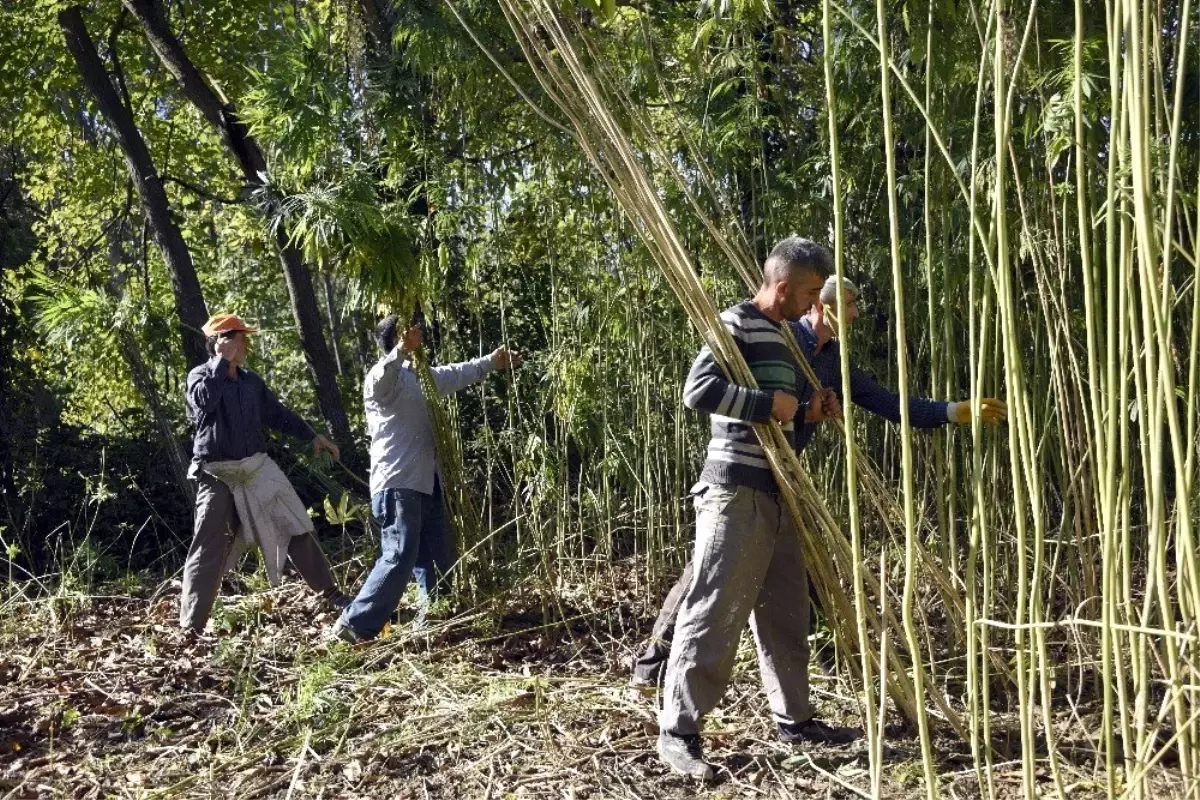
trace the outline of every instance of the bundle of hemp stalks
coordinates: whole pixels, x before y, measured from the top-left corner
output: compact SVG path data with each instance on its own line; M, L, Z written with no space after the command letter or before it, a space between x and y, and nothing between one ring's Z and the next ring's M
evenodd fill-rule
M549 99L568 117L572 135L605 181L724 372L734 383L756 388L755 379L703 287L689 255L631 139L611 109L619 108L625 121L644 134L652 130L637 108L614 92L615 81L607 81L603 90L582 60L556 11L544 0L501 0L500 6L527 61ZM868 656L872 670L885 669L888 692L900 712L913 723L927 714L923 698L917 696L910 669L921 662L898 653L893 640L904 640L903 626L891 610L899 601L889 602L876 575L867 575L857 606L843 588L852 584L855 555L853 547L805 473L778 422L754 426L786 503L800 533L810 578L830 616L830 627L841 646L852 645ZM674 166L670 167L693 207L732 265L752 289L757 288L756 268L737 244L729 242L703 213ZM962 625L963 610L951 578L931 555L923 553L923 564L945 602L948 623ZM895 528L899 508L880 477L869 470L864 487L879 509L890 531ZM940 717L964 739L968 733L957 713L950 708L942 692L935 687L930 696ZM793 339L790 343L795 359L813 385L819 385ZM856 613L866 615L871 642L861 640L855 623ZM475 39L451 0L447 4ZM847 663L861 677L851 658ZM933 686L927 675L923 684ZM885 627L896 635L885 635Z
M482 514L465 476L457 427L451 421L443 399L438 391L428 359L422 350L413 355L414 368L420 382L429 412L444 499L461 560L467 559L479 540L482 523ZM459 578L457 582L459 591L470 592L473 588L470 581L472 573L461 563L454 566Z

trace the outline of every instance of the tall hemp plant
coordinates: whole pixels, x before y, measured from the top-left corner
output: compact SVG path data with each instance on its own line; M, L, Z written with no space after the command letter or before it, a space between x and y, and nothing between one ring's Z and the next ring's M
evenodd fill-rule
M608 88L617 85L610 81L598 82L576 48L570 25L547 4L506 2L501 6L525 55L548 96L569 119L577 139L615 196L720 364L734 380L753 386L753 378L704 290L679 235L633 143L610 109L619 108L622 116L650 138L653 134L627 98ZM800 530L806 531L803 542L812 580L832 613L834 633L846 644L856 639L854 603L841 588L853 572L853 549L797 460L777 424L758 427L757 431L782 487L782 495ZM907 661L887 638L881 650L888 663L887 681L892 699L906 716L915 721L924 711L918 709L912 679L904 666ZM940 716L956 729L966 732L958 715L939 693L931 696ZM733 244L726 242L726 251L735 270L753 284L759 282ZM889 611L880 618L873 605L868 608L875 630L888 626L901 630L900 621ZM872 579L868 588L875 596L886 589ZM691 198L679 171L672 173ZM875 660L881 653L870 648ZM714 224L705 226L715 233Z
M1196 63L1191 0L1167 7L1141 0L1106 0L1102 19L1076 1L1068 40L1045 44L1051 8L970 2L955 44L975 44L974 103L956 103L929 75L945 22L931 4L924 29L898 25L887 3L876 0L874 32L855 6L824 0L822 16L835 258L842 273L846 216L837 97L836 36L857 37L877 50L889 235L888 256L899 390L907 398L910 293L915 279L901 235L899 119L919 120L926 144L922 214L930 351L936 385L952 388L953 352L966 355L963 372L976 406L965 461L950 447L937 474L966 478L938 499L936 521L925 519L917 488L911 427L902 411L898 496L850 436L846 436L847 538L772 425L758 431L805 542L805 552L840 643L855 646L872 773L865 794L881 796L883 693L875 704L874 676L920 733L926 795L936 798L946 777L933 746L936 729L945 723L970 742L980 793L1001 795L997 733L1012 730L1026 796L1070 794L1082 779L1061 744L1078 733L1093 742L1105 768L1101 780L1109 796L1152 797L1169 769L1182 796L1200 797L1199 678L1194 663L1200 593L1194 524L1200 312L1196 156L1184 122ZM693 152L668 152L649 120L568 13L544 0L502 0L501 8L549 104L558 111L642 239L693 323L732 379L754 385L702 286L659 192L663 181L683 199L735 273L752 287L759 275L729 214L706 213L701 196L720 204L720 181ZM935 650L921 599L934 593L967 650ZM961 344L948 307L940 309L946 342L935 336L935 280L946 298L964 277L967 299ZM978 422L978 397L1003 390L1012 416L1007 430L994 437ZM894 58L903 29L925 40L924 92L915 89L910 65ZM1066 724L1066 692L1097 695L1098 715ZM863 541L863 497L884 525L882 542ZM902 551L903 587L886 586L888 550ZM953 532L956 508L966 515L962 554ZM1062 54L1061 69L1044 80L1047 53ZM1013 122L1031 109L1042 113L1041 126ZM843 380L847 377L852 342L843 334ZM881 568L871 569L868 550L877 545ZM1092 74L1093 63L1107 63L1107 76ZM1108 80L1108 102L1096 87Z
M989 465L982 450L974 452L972 529L967 565L969 710L980 785L990 797L997 791L990 754L992 691L985 654L1001 638L1014 655L1024 794L1039 794L1038 771L1048 765L1055 792L1067 793L1067 763L1060 754L1054 718L1065 640L1049 641L1049 633L1071 629L1075 663L1095 663L1103 710L1098 727L1089 730L1105 760L1105 787L1111 796L1153 796L1152 771L1169 755L1177 758L1183 796L1197 795L1195 670L1187 656L1195 647L1196 569L1194 477L1195 429L1196 295L1193 287L1191 326L1173 324L1182 289L1171 268L1180 259L1196 270L1195 215L1178 211L1182 117L1192 25L1190 2L1174 8L1173 76L1164 69L1161 9L1151 4L1115 1L1106 5L1105 25L1110 91L1106 145L1096 149L1098 114L1084 111L1086 16L1083 4L1075 4L1070 79L1074 215L1037 185L1055 189L1056 173L1024 177L1011 115L1030 43L1036 39L1037 5L1028 6L1020 37L1005 2L992 3L982 35L969 190L963 193L970 213L971 340L973 396L986 391L989 360L999 357L1012 416L1007 473ZM1075 545L1082 582L1063 577L1062 541L1069 531L1065 514L1052 552L1045 466L1046 424L1057 425L1064 444L1080 429L1091 442L1077 471L1092 483L1073 495L1085 527L1094 519L1101 545L1097 553L1086 539ZM1081 272L1084 341L1056 334L1071 306L1053 295L1044 261L1052 257L1063 274ZM1013 536L1003 531L984 486L1001 480L1011 491ZM1074 384L1086 402L1057 404L1057 418L1043 416L1075 363L1085 365ZM935 132L938 128L894 61L888 67L917 107L951 169L955 163ZM1031 263L1041 284L1031 289L1044 317L1031 316L1020 266ZM981 108L987 82L991 84L992 168L984 169L987 133ZM1057 593L1063 582L1100 589L1064 603ZM1051 360L1051 379L1027 354L1045 352ZM1041 202L1054 227L1030 215ZM982 197L991 197L986 217L978 206ZM992 324L998 325L995 346L987 339ZM1130 485L1140 463L1141 488ZM1139 517L1144 519L1145 538L1138 541ZM886 51L882 22L877 48ZM1020 232L1020 249L1011 242L1014 229ZM863 34L850 12L838 9Z

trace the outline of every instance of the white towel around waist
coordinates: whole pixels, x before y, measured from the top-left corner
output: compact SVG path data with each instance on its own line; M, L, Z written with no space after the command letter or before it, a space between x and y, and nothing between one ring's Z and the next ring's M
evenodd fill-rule
M225 484L231 491L238 516L238 529L235 544L224 567L226 571L230 570L249 546L257 545L262 553L268 577L273 586L280 583L292 536L308 534L315 529L305 506L278 465L263 452L243 459L203 463L202 469Z

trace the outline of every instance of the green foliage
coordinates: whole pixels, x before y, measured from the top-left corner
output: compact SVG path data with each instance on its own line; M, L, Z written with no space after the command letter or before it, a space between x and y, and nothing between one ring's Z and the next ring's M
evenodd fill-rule
M354 502L348 492L342 492L338 498L336 505L332 502L330 498L326 497L323 502L326 521L331 525L344 526L352 522L358 521L365 526L369 525L370 515L370 509L366 504Z
M75 350L89 339L110 347L116 343L113 334L118 321L119 305L100 291L53 280L43 273L37 274L29 281L27 298L37 310L38 327L48 343Z
M268 181L251 203L224 146L181 95L134 21L113 0L87 5L84 15L114 81L118 72L192 255L210 311L238 311L262 327L249 363L290 407L315 420L316 406L277 259L275 232L286 229L313 269L327 336L339 353L344 401L361 437L361 375L378 357L369 335L380 310L427 308L435 364L482 355L503 341L526 352L526 365L514 381L496 378L459 396L451 412L461 434L466 469L490 521L521 520L535 502L545 518L514 525L489 556L496 565L532 531L575 536L579 548L656 549L687 538L686 517L675 510L703 453L704 422L679 408L680 385L698 343L658 269L574 143L532 111L439 0L397 3L388 41L377 42L355 3L210 0L169 5L172 30L266 150ZM169 281L132 190L117 142L80 83L48 4L15 4L0 15L0 196L17 184L23 210L0 201L4 344L19 353L21 433L10 496L83 491L82 475L97 474L99 447L113 443L134 464L155 463L155 421L130 376L121 342L136 341L163 404L160 415L187 446L183 372ZM821 40L818 5L741 0L633 4L578 0L560 7L584 25L597 74L644 108L666 151L653 169L679 168L699 195L702 165L723 197L698 201L709 215L746 228L759 258L775 239L796 232L827 239L832 217L822 55L834 52L849 276L864 287L855 358L889 384L893 350L877 54L868 41L839 16L830 42ZM944 339L953 350L965 346L967 214L949 169L935 157L925 173L927 122L906 96L894 101L903 265L912 318L945 320ZM930 76L932 116L966 179L979 65L979 31L968 7L953 0L890 3L893 50L899 69L915 87ZM1018 73L1015 114L1030 202L1051 169L1058 203L1073 196L1072 15L1058 6L1040 10L1033 50ZM531 75L495 3L461 0L456 4L511 79L553 119L562 115ZM1085 31L1084 91L1094 175L1105 173L1108 55L1098 14ZM738 300L743 290L677 188L664 197L710 293L723 304ZM310 481L307 496L337 526L362 513L360 485L333 469ZM967 384L968 363L934 364L926 331L906 343L921 369L913 391L933 395ZM183 539L188 528L186 503L165 500L163 486L140 473L131 481L146 489ZM925 189L933 192L937 272L924 268ZM894 444L883 422L865 421L876 460L890 465ZM631 520L612 546L606 526L573 518L584 506L599 518ZM1025 258L1059 242L1045 229L1023 240ZM312 467L281 442L273 451L303 475ZM138 494L125 488L100 517L133 507ZM659 537L653 513L670 507L670 536ZM1181 174L1196 175L1195 146L1182 151ZM987 156L974 165L985 187L996 173ZM45 556L24 534L17 542L28 558ZM1195 134L1197 111L1185 103L1184 130ZM1061 213L1041 197L1035 215Z
M349 699L339 688L338 681L340 674L353 662L345 647L333 647L328 654L305 665L301 673L294 698L289 708L293 720L298 723L317 726L327 733L334 730L338 722L344 720L349 710Z
M401 308L422 296L417 246L420 223L400 207L381 198L369 164L356 164L349 167L336 181L290 195L277 202L263 200L276 209L273 224L290 230L292 239L310 261L337 263L346 274L381 297L396 298Z

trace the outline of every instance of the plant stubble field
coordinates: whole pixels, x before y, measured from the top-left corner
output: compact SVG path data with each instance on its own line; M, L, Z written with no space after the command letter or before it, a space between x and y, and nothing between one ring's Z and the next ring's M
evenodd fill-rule
M178 587L170 582L131 595L72 595L7 601L0 634L0 798L292 797L509 798L683 797L696 793L695 785L669 773L654 754L656 697L627 687L629 657L647 635L654 613L635 589L631 563L614 566L609 584L562 585L547 625L536 590L491 599L415 630L405 614L378 643L356 647L329 643L323 633L333 619L296 581L257 593L234 581L214 617L220 636L187 639L174 627ZM868 781L866 746L793 748L775 740L748 634L740 647L734 683L706 728L706 751L719 768L717 784L700 791L711 797L853 797ZM924 796L917 732L892 715L885 744L884 797ZM814 700L825 718L858 725L859 711L826 637L818 630L812 668ZM943 729L936 737L942 792L950 798L980 796L968 746ZM995 787L999 796L1021 796L1021 773L1014 717L994 716ZM1103 772L1096 767L1095 744L1085 736L1069 747L1072 797L1103 796ZM1096 704L1089 701L1062 709L1060 738L1096 725Z

